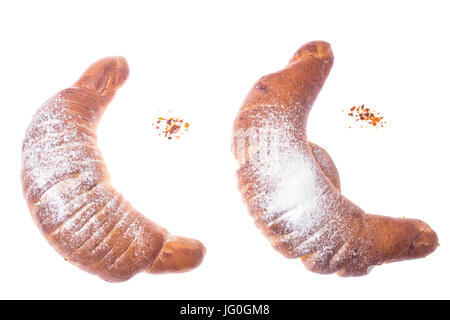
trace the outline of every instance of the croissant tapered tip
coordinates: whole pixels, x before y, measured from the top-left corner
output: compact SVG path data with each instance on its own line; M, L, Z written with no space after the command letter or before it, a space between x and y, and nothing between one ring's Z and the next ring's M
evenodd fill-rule
M331 45L324 41L312 41L300 47L288 63L294 63L299 60L307 56L311 56L322 59L333 59L333 53L331 49Z
M120 56L114 56L101 59L91 65L82 75L74 85L76 87L83 87L94 91L103 97L112 97L115 91L121 87L125 82L129 75L129 67L125 58Z
M416 219L394 218L368 214L368 229L373 238L375 246L375 253L374 257L382 257L371 262L378 264L412 259L423 258L430 254L439 246L437 234L429 225L422 221Z
M198 240L172 235L165 243L159 254L152 265L146 272L153 273L184 272L189 271L200 265L203 260L206 250L203 244Z
M438 241L438 237L435 231L430 228L425 222L418 220L412 220L417 229L417 233L412 241L410 242L408 250L406 254L409 259L421 258L426 256L432 253L439 245Z

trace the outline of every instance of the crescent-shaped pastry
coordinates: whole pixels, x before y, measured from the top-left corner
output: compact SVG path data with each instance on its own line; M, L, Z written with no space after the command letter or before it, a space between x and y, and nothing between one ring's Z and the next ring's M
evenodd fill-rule
M128 77L129 71L126 60L121 57L107 57L91 65L74 85L58 93L47 101L35 114L27 130L23 145L22 182L24 195L34 220L47 240L65 259L85 270L111 282L125 281L141 271L152 273L175 272L187 271L200 265L206 250L200 241L175 236L142 215L111 186L110 177L98 146L95 131L103 113L112 98Z
M256 224L269 239L273 247L288 258L300 258L310 271L324 274L337 272L340 276L357 276L366 274L370 266L390 262L423 257L434 251L438 244L437 235L427 224L419 220L388 217L368 214L341 194L338 173L329 155L320 147L308 142L306 131L307 117L315 99L323 85L333 64L333 56L329 43L318 41L306 44L298 50L285 69L263 77L255 84L246 98L234 123L233 134L233 153L240 166L237 172L239 190Z

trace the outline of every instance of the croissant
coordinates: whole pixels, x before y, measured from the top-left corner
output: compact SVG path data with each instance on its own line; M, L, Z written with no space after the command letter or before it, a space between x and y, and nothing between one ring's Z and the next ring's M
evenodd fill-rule
M420 220L388 217L368 214L341 194L339 175L331 158L324 149L308 141L306 127L308 114L331 69L334 59L330 44L316 40L301 47L283 70L263 77L253 86L238 113L233 125L233 153L240 166L237 171L238 187L252 217L264 235L268 237L273 247L288 258L300 258L308 270L323 274L336 273L341 276L358 276L367 274L371 267L385 263L424 257L434 251L438 244L437 235L428 225Z
M183 272L197 267L201 262L205 253L205 249L202 243L196 240L175 236L142 215L115 189L111 186L110 177L98 146L95 130L107 105L113 98L117 89L121 87L128 77L129 69L126 60L121 57L109 57L98 61L90 66L73 86L58 93L47 101L35 114L27 130L23 145L21 178L23 186L23 192L34 220L49 243L68 261L91 273L111 282L125 281L141 271L150 273Z

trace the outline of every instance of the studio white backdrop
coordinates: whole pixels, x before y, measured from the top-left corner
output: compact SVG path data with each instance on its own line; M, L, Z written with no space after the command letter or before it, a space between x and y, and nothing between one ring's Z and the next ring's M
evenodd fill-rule
M5 1L0 3L0 86L2 119L0 129L0 195L2 204L0 226L0 298L209 299L278 299L355 298L368 299L449 298L449 191L450 169L449 136L450 106L449 92L450 50L448 8L446 1L51 1ZM331 44L335 57L334 67L311 112L308 127L309 139L327 149L339 170L343 193L369 213L422 219L436 230L441 246L427 258L376 267L368 276L356 278L318 275L307 271L299 260L288 260L275 251L255 227L242 202L236 184L236 165L230 151L232 121L247 92L260 76L282 69L299 46L311 40L325 40ZM139 211L174 233L199 239L207 246L207 253L202 265L190 273L163 275L140 274L125 283L113 284L105 282L64 261L47 243L34 224L22 195L20 177L21 146L26 128L33 114L46 99L74 82L88 65L101 57L122 54L130 64L130 77L108 108L98 130L99 142L114 184ZM151 125L160 110L168 109L191 123L191 130L180 140L168 141L158 136ZM362 103L385 115L387 127L379 129L348 127L349 119L342 110Z

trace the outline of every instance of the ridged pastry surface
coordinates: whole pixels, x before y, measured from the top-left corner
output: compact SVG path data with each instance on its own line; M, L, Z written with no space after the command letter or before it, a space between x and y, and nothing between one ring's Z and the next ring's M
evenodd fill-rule
M204 246L195 240L173 236L138 212L124 197L111 186L110 177L98 146L95 130L104 110L114 94L114 85L118 87L122 84L116 84L108 77L101 78L109 72L116 73L124 72L123 65L126 61L115 58L106 58L93 65L86 73L92 75L91 68L97 73L94 84L103 83L102 91L96 91L80 85L63 90L47 101L35 114L26 132L23 147L22 178L24 195L36 224L49 242L64 258L87 271L98 275L107 281L123 281L142 271L154 272L154 273L189 270L200 263L204 254ZM83 76L78 83L93 82L92 77Z
M342 276L357 276L367 274L371 266L389 262L423 257L434 251L438 243L437 235L425 222L413 219L400 219L368 214L341 194L338 172L331 158L324 149L308 141L306 126L309 112L331 69L334 58L329 44L322 41L313 41L301 47L283 70L264 76L253 86L238 113L233 126L233 153L240 166L237 172L238 186L249 212L264 235L268 237L273 247L288 258L300 258L309 270L320 273L337 273Z

